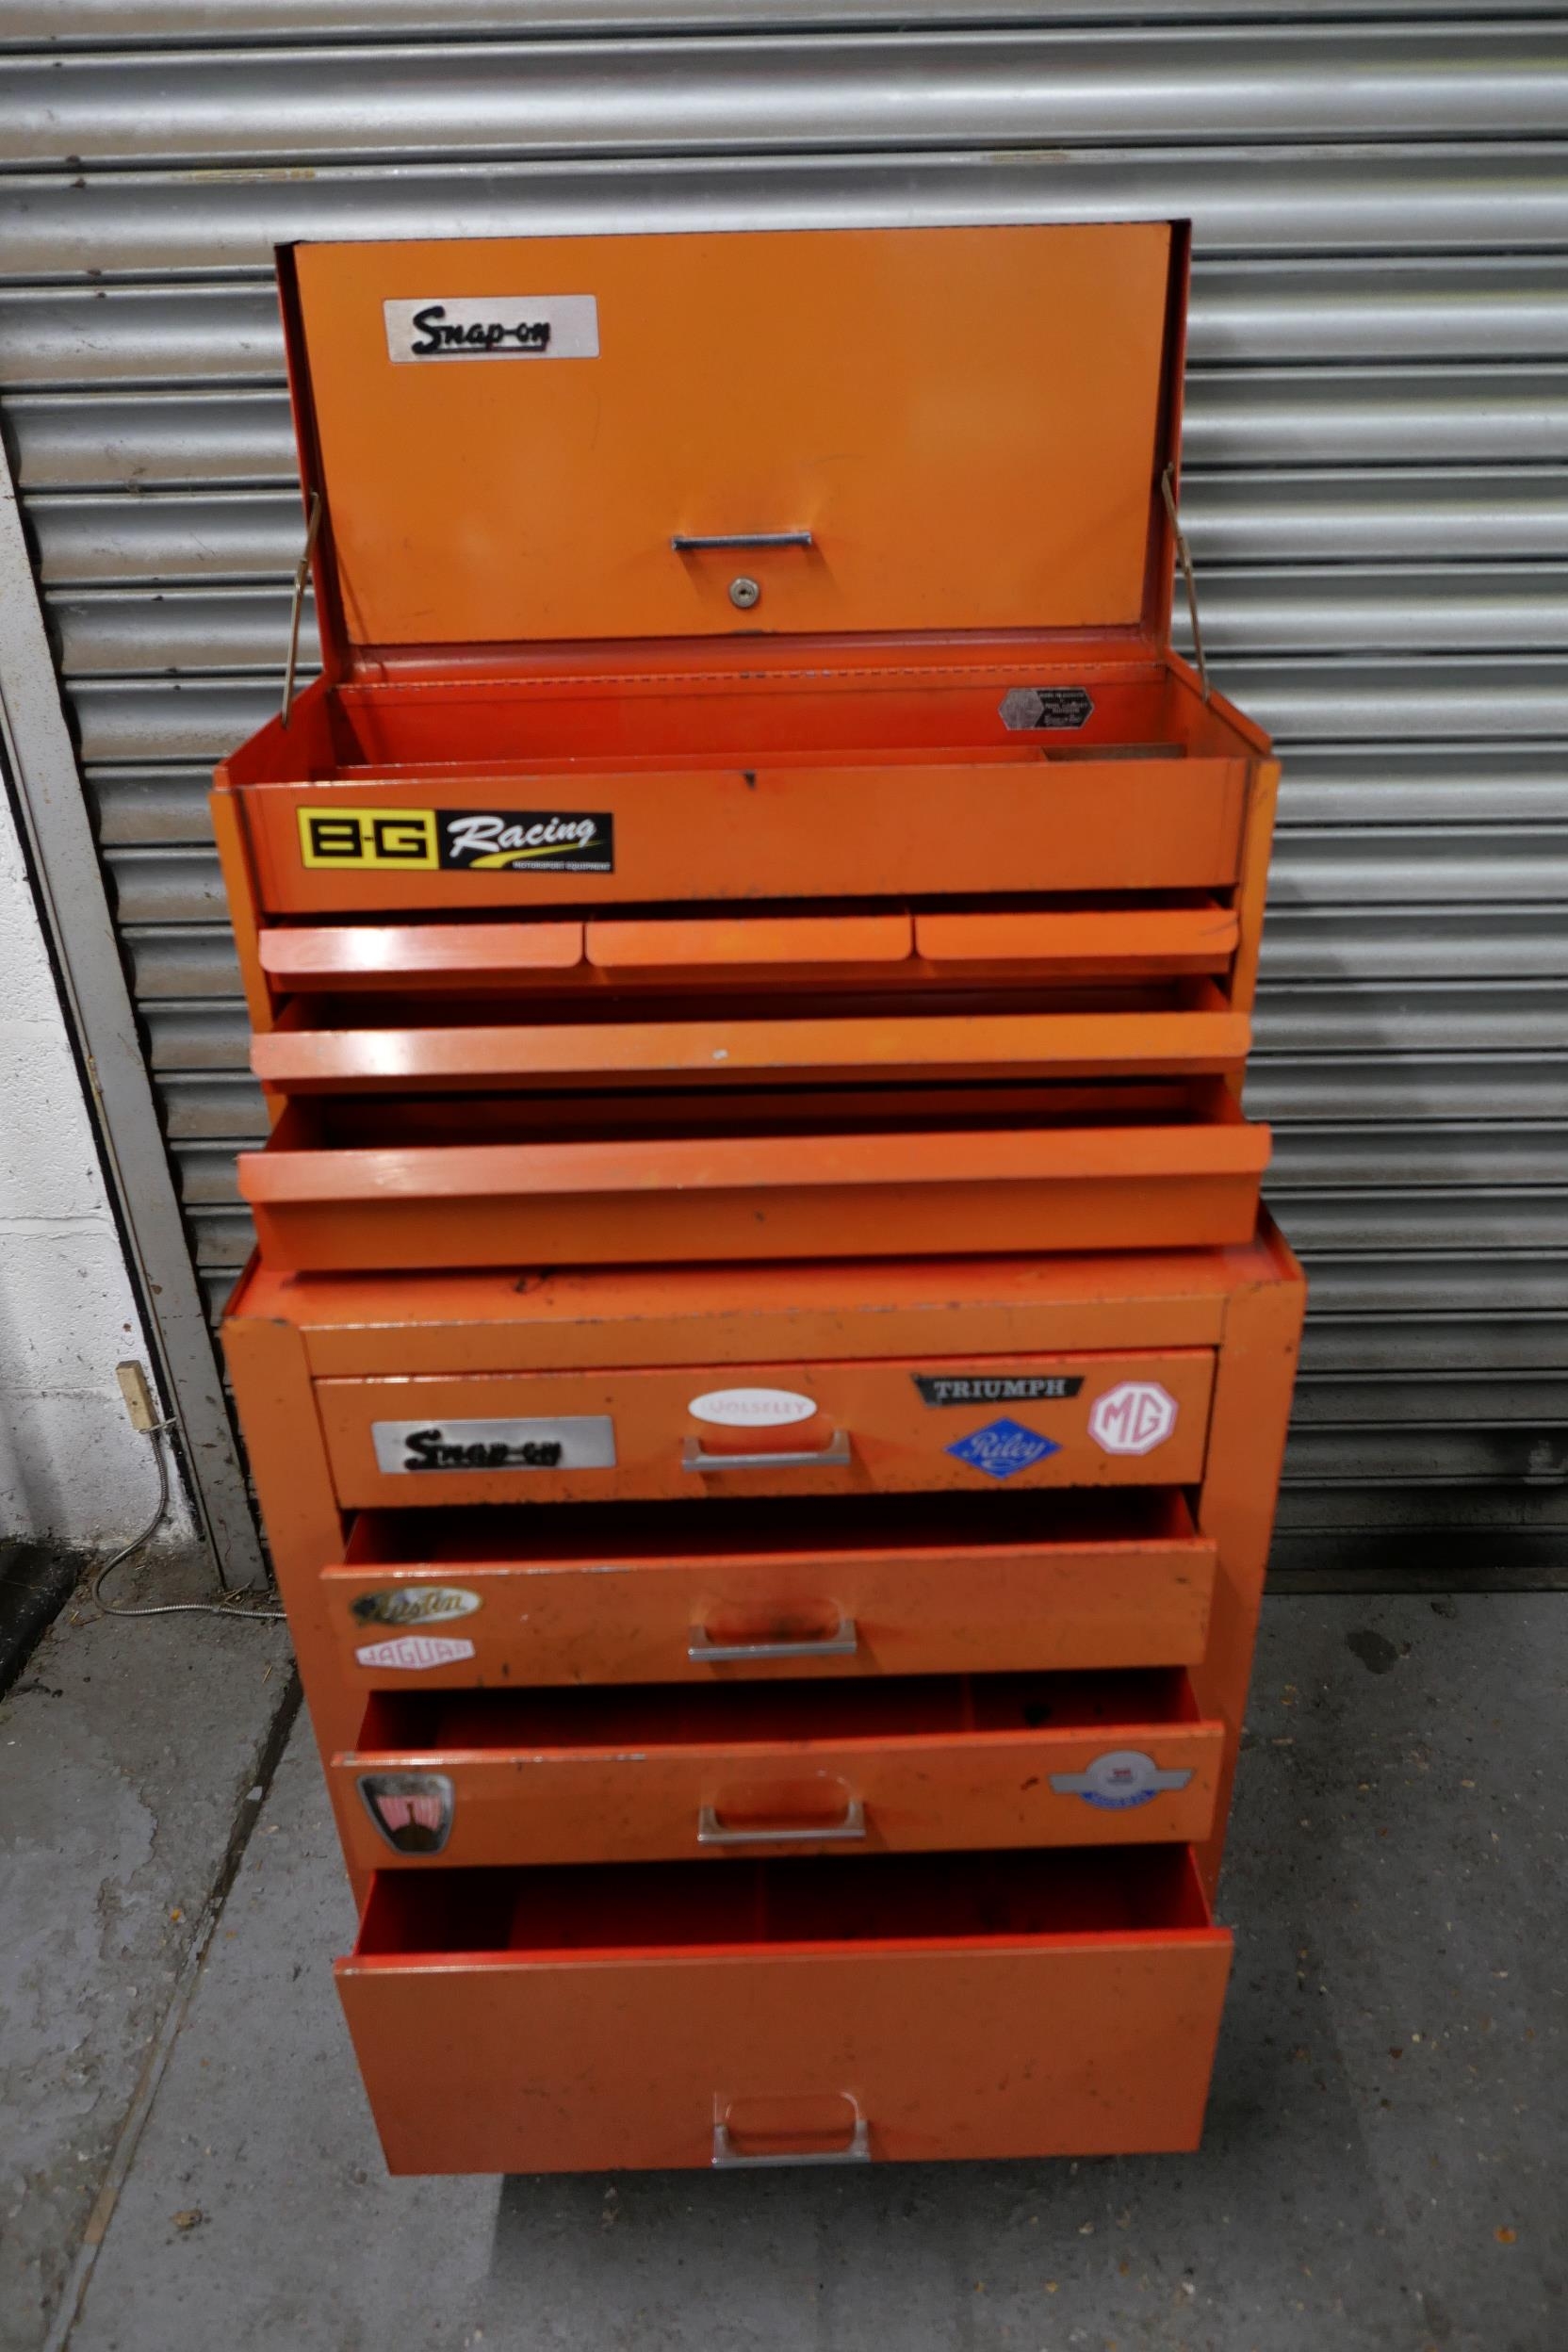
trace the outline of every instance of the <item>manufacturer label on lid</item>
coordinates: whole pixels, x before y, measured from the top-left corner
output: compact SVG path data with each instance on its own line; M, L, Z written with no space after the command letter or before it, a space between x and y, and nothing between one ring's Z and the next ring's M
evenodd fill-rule
M712 1425L741 1428L786 1427L811 1418L819 1409L815 1399L794 1392L764 1387L737 1387L704 1394L690 1401L688 1411L695 1420Z
M397 364L488 359L597 358L599 351L596 299L591 295L496 296L384 301L383 307L389 357Z

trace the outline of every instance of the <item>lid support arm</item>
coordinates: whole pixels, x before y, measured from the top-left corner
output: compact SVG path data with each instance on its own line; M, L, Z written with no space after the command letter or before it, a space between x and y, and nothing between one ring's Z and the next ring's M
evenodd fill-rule
M1212 698L1200 620L1195 577L1187 540L1180 523L1174 487L1174 466L1168 463L1161 476L1162 495L1173 535L1176 553L1184 577L1196 661L1202 698L1206 705Z
M296 568L293 581L287 649L280 715L281 726L286 730L289 722L297 663L298 643L303 599L321 516L320 493L313 490L310 498L306 531L302 554Z

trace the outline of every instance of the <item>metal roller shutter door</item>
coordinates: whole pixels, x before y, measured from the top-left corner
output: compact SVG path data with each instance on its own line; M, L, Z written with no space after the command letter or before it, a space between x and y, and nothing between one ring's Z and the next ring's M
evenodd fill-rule
M1251 1100L1280 1129L1271 1198L1313 1272L1315 1299L1281 1523L1284 1564L1551 1573L1568 1514L1568 50L1559 11L1525 8L1478 27L1459 4L1366 5L1331 22L1221 0L1085 0L1045 32L1007 0L983 9L776 0L764 30L729 0L541 0L527 12L480 0L0 0L0 402L200 1266L216 1306L249 1244L232 1155L261 1125L204 804L207 764L275 707L299 516L269 249L286 237L1187 214L1197 229L1185 498L1216 672L1281 738L1287 770Z

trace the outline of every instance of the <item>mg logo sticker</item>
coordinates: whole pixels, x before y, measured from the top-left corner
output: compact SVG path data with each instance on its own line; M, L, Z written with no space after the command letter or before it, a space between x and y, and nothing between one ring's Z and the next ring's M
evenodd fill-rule
M1088 1431L1102 1450L1114 1455L1144 1455L1162 1444L1172 1433L1178 1415L1178 1403L1159 1383L1146 1381L1127 1381L1117 1386L1095 1400L1088 1417Z

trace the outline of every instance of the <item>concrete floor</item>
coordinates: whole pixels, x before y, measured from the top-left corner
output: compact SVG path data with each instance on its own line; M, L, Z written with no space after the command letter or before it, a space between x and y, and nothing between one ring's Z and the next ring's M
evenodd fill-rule
M313 1751L297 1730L260 1805L244 1803L258 1725L213 1722L216 1683L241 1694L269 1636L191 1619L124 1630L112 1660L170 1704L180 1769L162 1798L173 1809L230 1792L240 1838L202 1849L226 1893L202 1963L166 1964L161 2040L125 1986L109 1939L50 1941L99 1866L90 1811L66 1844L55 1882L34 1877L23 1931L69 1957L57 1983L67 2023L31 2033L46 2073L75 2032L106 2081L152 2055L83 2248L83 2198L43 2195L52 2278L66 2289L51 2329L38 2306L0 2323L4 2352L408 2352L483 2345L486 2352L1564 2352L1568 2208L1562 2185L1562 1714L1568 1594L1418 1599L1287 1597L1268 1604L1221 1913L1238 1931L1237 1960L1203 2150L1190 2159L596 2178L389 2181L383 2170L327 1974L353 1926ZM83 1769L91 1785L126 1804L112 1689ZM0 1766L22 1790L33 1786L25 1687L0 1719ZM13 2078L35 2159L50 2135L52 2095L34 2070ZM33 1796L53 1837L59 1810L43 1786ZM52 1654L33 1673L64 1687ZM213 1647L249 1642L238 1666Z

